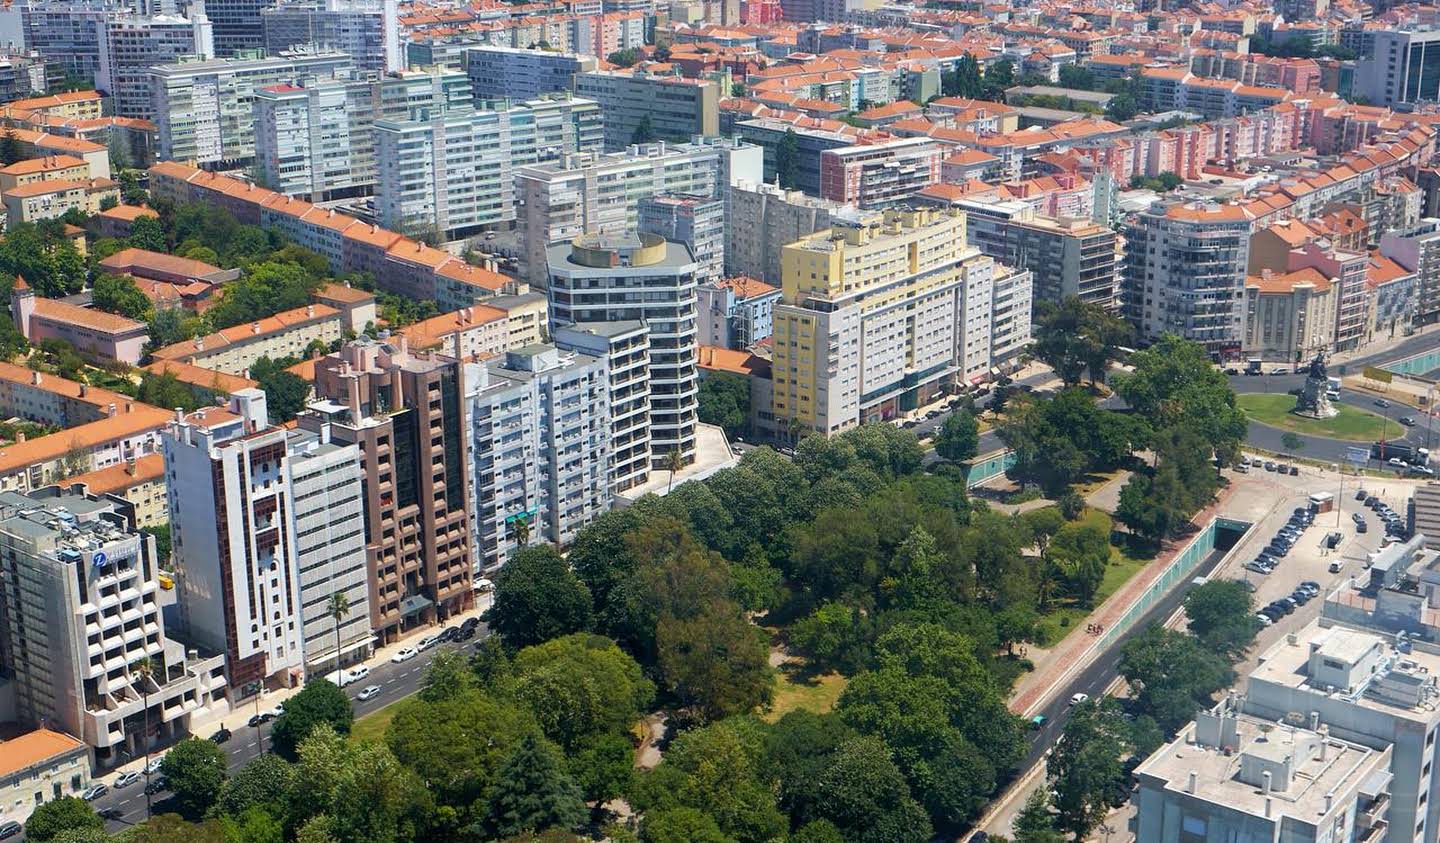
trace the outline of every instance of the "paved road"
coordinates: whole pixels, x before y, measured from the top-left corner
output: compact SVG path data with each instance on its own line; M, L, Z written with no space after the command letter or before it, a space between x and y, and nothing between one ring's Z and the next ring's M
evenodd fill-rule
M1283 394L1303 386L1305 375L1291 375L1232 376L1228 379L1236 393L1270 393ZM1317 460L1340 463L1345 460L1348 448L1363 444L1368 445L1374 438L1362 443L1298 434L1306 446L1298 455ZM1339 402L1398 421L1402 416L1418 416L1414 408L1394 403L1386 408L1375 406L1373 396L1343 389ZM1288 452L1281 441L1286 431L1265 425L1251 422L1247 435L1247 441L1256 447L1275 452ZM1405 437L1394 441L1427 447L1427 431L1423 419L1419 427L1407 429ZM1372 461L1372 467L1379 467L1380 463Z
M448 642L430 649L403 663L395 664L387 660L371 664L371 672L365 680L346 686L345 691L351 697L355 715L357 719L418 692L426 670L437 653L469 648L489 634L487 628L482 623L475 637L468 641ZM98 810L117 807L122 813L121 819L109 821L108 831L115 832L144 821L146 813L146 801L142 781L122 789L114 789L91 804ZM269 738L271 726L267 723L254 728L243 726L233 730L233 737L221 746L227 753L227 769L231 775L264 752ZM362 702L354 699L355 694L371 684L381 688L378 697ZM169 796L168 791L153 795L152 801L156 805ZM200 736L210 736L217 726L201 727ZM274 704L261 701L260 708L264 711ZM253 712L255 705L251 704L242 708Z

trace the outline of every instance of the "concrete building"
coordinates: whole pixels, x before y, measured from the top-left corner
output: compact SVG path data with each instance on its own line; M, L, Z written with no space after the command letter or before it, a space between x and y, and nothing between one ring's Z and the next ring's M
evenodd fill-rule
M65 487L83 494L98 496L112 495L123 500L133 507L135 524L139 528L159 527L168 524L168 499L162 454L155 453L128 460L124 463L64 478Z
M138 532L127 504L117 499L76 494L51 488L28 495L0 492L0 625L3 629L2 664L13 679L15 711L22 723L67 733L83 741L103 769L141 755L149 745L190 733L192 721L226 712L224 658L219 651L190 649L168 636L160 603L154 537ZM135 666L147 657L153 670L147 680ZM0 757L13 758L8 742ZM43 799L58 796L52 788Z
M260 51L246 52L232 58L158 63L145 71L152 118L156 125L159 159L211 165L245 166L254 158L257 136L254 102L261 89L306 76L329 77L348 71L353 64L347 54L296 49L268 57Z
M303 634L295 533L293 524L294 496L288 484L287 430L268 425L265 392L253 388L232 396L229 408L206 408L176 419L163 435L176 589L181 624L190 641L224 654L231 700L250 698L266 684L283 687L299 684L304 678Z
M366 339L346 344L339 353L317 360L315 385L318 398L300 418L300 429L316 431L328 423L335 444L355 443L361 455L370 627L382 646L425 626L441 622L474 606L473 577L475 569L465 449L469 422L459 362L434 354L410 354L403 339L396 345Z
M406 67L401 42L397 0L283 0L260 11L264 47L271 55L306 43L346 53L353 57L358 68L383 72L401 71Z
M650 457L652 470L665 468L670 454L678 451L685 465L695 461L698 383L695 362L697 340L696 275L699 267L686 247L652 235L585 235L570 244L551 247L548 254L549 289L552 325L642 321L649 327Z
M751 277L770 284L779 284L781 277L781 258L783 247L830 226L831 216L844 206L794 190L786 190L772 184L746 180L726 188L726 218L725 275L732 277Z
M655 234L667 240L682 243L687 247L700 267L697 277L701 283L717 281L724 276L725 204L723 200L706 196L663 194L639 199L637 207L638 216L637 230L642 233Z
M576 95L596 101L603 110L605 149L612 151L624 150L631 144L662 140L684 142L698 136L709 137L719 134L719 85L714 81L672 76L650 75L639 68L621 71L593 71L578 73L575 78ZM642 131L648 125L648 135Z
M1409 518L1411 526L1415 533L1424 536L1423 547L1432 550L1440 549L1440 483L1427 483L1415 488L1411 498Z
M478 108L485 101L509 98L521 100L531 99L552 93L575 90L577 74L592 72L598 67L596 57L588 55L487 45L465 50L463 62Z
M1245 331L1241 350L1246 358L1288 363L1312 359L1317 353L1333 351L1335 339L1337 292L1331 281L1313 267L1286 273L1275 273L1268 269L1247 278L1245 294Z
M608 454L611 429L608 406L609 374L605 359L561 351L553 346L531 346L507 352L502 362L465 364L465 399L469 408L468 458L471 462L471 504L478 573L503 566L517 549L528 542L546 542L561 548L570 545L581 526L609 509L611 499Z
M1418 293L1415 320L1418 324L1428 324L1440 319L1440 219L1429 217L1421 220L1417 225L1405 230L1384 232L1380 239L1380 252L1417 275Z
M1314 721L1302 712L1279 723L1239 713L1237 701L1231 697L1211 710L1197 713L1196 720L1135 770L1139 782L1133 830L1138 840L1168 843L1214 840L1340 840L1365 841L1385 839L1387 807L1391 787L1389 747L1378 749L1332 734L1329 725L1301 725Z
M427 114L415 112L410 119L381 119L374 123L378 169L375 204L383 225L397 229L433 228L444 240L456 240L484 231L509 227L516 219L514 168L556 160L568 154L598 150L601 144L601 112L595 101L558 97L504 105L492 111L466 108Z
M272 4L272 0L205 0L205 8L212 25L216 55L223 57L236 55L243 51L258 49L264 47L264 34L260 16L261 10Z
M362 478L359 447L354 444L339 444L329 440L329 428L322 424L318 431L294 430L287 436L287 478L291 505L288 510L296 560L306 677L324 676L343 666L363 661L372 653ZM330 613L335 597L342 597L350 612L338 620Z
M775 305L781 301L781 289L752 278L740 276L700 284L697 290L697 303L699 315L699 340L701 345L740 350L747 349L759 342L770 337L773 331L773 313Z
M916 193L940 180L940 163L945 156L943 147L928 138L903 138L894 140L825 150L820 155L820 196L829 201L869 208L881 208L903 202Z
M1212 353L1237 356L1241 350L1244 321L1244 293L1251 223L1239 206L1176 202L1156 205L1132 217L1125 230L1126 254L1122 280L1124 314L1136 325L1142 337L1153 340L1170 333L1201 344Z
M1388 106L1433 102L1440 98L1440 30L1429 25L1399 29L1384 29L1366 30L1365 51L1357 61L1352 90L1355 96L1364 98L1373 105Z
M1000 262L1032 272L1034 280L1033 300L1057 302L1074 295L1088 303L1114 311L1118 305L1118 235L1114 230L1085 218L1051 217L1036 213L1028 203L1017 201L996 201L962 199L954 204L967 213L967 235L971 244Z
M697 143L671 145L663 142L632 146L622 153L565 155L549 163L521 167L515 172L517 198L524 209L520 219L525 248L522 275L533 284L544 284L547 251L554 245L566 244L581 234L620 234L637 229L639 200L664 193L718 198L735 180L760 181L762 154L758 147L725 139Z
M610 430L608 443L609 459L609 495L618 496L648 481L651 464L650 428L650 371L649 330L643 321L632 320L610 322L590 322L557 326L554 331L554 342L559 348L605 360L607 365Z
M762 117L735 123L734 130L738 138L763 148L764 175L754 182L775 183L778 177L776 158L778 147L786 137L793 133L797 151L797 164L793 188L811 196L822 196L821 157L825 151L850 148L855 145L856 133L829 129L797 127L789 121L772 117Z
M151 355L155 360L185 363L233 375L243 374L262 356L274 360L290 357L303 358L312 342L318 341L327 345L340 339L346 329L354 330L341 310L325 304L313 304L280 313L245 325L237 325L204 336L182 341L154 350Z
M38 728L0 743L0 809L8 817L24 817L40 804L67 796L79 798L90 783L90 747L70 735L44 728Z
M101 359L138 366L148 338L148 328L145 323L55 299L38 297L22 277L17 277L11 293L11 312L15 326L28 341L36 343L48 338L64 339L82 351Z
M809 430L828 435L867 421L886 419L928 402L959 372L967 338L974 340L981 371L988 371L991 344L987 328L993 309L994 262L966 243L964 214L920 209L887 211L878 220L872 213L833 219L831 228L785 247L783 261L783 303L775 305L773 341L774 415ZM964 288L975 283L984 289L982 304ZM973 325L965 319L966 310L985 316Z

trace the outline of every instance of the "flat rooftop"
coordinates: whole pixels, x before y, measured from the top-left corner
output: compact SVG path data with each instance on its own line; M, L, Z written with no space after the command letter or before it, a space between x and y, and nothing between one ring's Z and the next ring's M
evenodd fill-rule
M1375 773L1388 768L1390 751L1372 749L1302 728L1238 714L1235 718L1237 744L1229 747L1207 746L1195 742L1198 725L1187 726L1176 739L1155 753L1137 768L1137 775L1160 780L1164 790L1261 818L1266 818L1266 795L1261 777L1264 770L1274 770L1269 819L1278 825L1285 816L1307 825L1318 825L1327 814L1345 811L1343 799L1326 806L1326 794L1345 795L1360 790ZM1189 793L1191 772L1195 774L1194 791Z
M1263 682L1346 699L1358 706L1395 716L1404 716L1429 721L1435 715L1425 707L1436 703L1436 678L1440 676L1440 654L1423 650L1414 641L1405 645L1403 651L1397 648L1394 636L1361 631L1341 626L1321 627L1318 619L1283 639L1260 655L1258 664L1249 677L1249 683ZM1373 670L1360 671L1363 676L1354 686L1347 688L1311 678L1312 652L1329 662L1364 665L1367 659L1373 659Z

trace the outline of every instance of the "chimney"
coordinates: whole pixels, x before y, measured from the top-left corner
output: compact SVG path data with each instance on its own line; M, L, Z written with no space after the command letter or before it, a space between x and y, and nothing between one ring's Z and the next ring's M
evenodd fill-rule
M1269 770L1262 772L1262 792L1268 797L1272 790L1272 774Z
M251 323L251 330L253 335L259 335L261 332L260 324L257 320Z
M315 315L314 304L306 304L306 313L307 317L312 317Z
M110 417L114 417L117 412L117 408L116 404L112 402L108 404L107 409L107 415Z
M1196 790L1198 774L1192 769L1188 774L1186 789L1186 793L1194 794Z
M1329 731L1328 726L1323 726L1319 729L1320 741L1318 760L1322 762L1326 760L1328 751L1328 739Z
M137 471L137 460L133 457L131 457L126 460L125 472L133 477Z
M1325 794L1324 809L1324 814L1328 814L1332 810L1333 802L1333 794L1330 793Z
M1272 798L1267 796L1264 801L1264 815L1266 818L1270 818L1272 814Z
M33 371L32 374L32 384L37 385L41 384L42 380L42 374L38 371Z
M1311 731L1318 731L1319 727L1319 711L1310 711L1310 727Z
M22 443L26 441L26 435L23 430L16 432L16 443Z
M133 401L125 401L125 412L129 413L133 411Z
M79 386L79 397L86 397L88 394L88 384L82 383Z

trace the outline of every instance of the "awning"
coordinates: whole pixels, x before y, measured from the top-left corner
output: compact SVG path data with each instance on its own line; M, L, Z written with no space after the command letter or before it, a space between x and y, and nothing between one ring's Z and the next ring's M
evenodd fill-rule
M400 612L402 616L407 617L421 612L433 606L433 601L423 596L411 596L403 599L400 605Z

